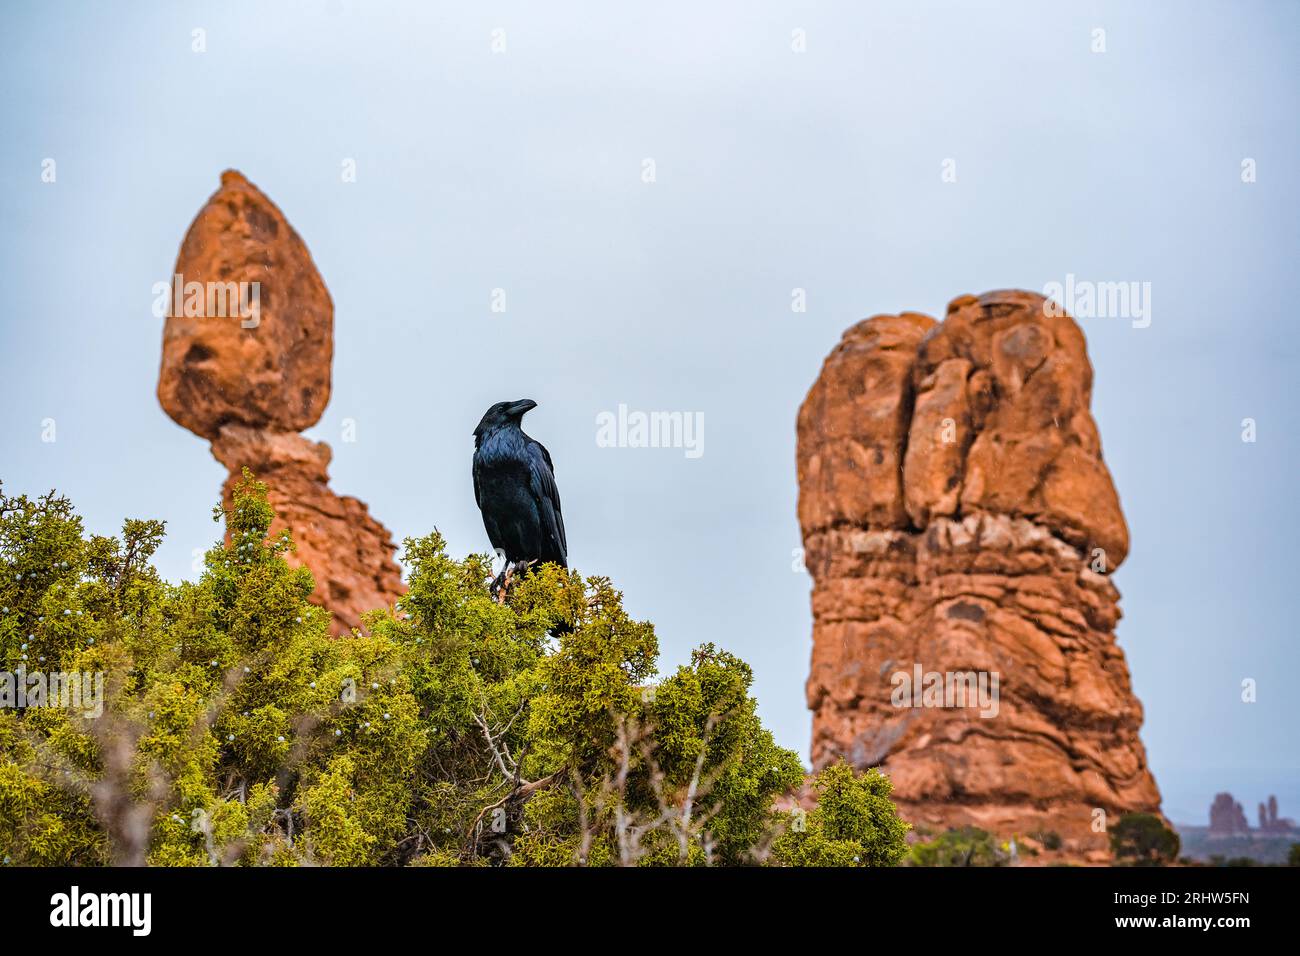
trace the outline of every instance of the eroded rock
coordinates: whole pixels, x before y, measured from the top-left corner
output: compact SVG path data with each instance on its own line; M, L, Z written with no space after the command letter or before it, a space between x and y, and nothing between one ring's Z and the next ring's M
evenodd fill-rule
M319 420L330 396L333 344L333 303L306 247L278 208L239 172L223 172L220 187L200 211L184 239L174 270L171 314L166 318L158 396L165 411L181 425L212 442L213 455L231 472L222 490L227 505L245 466L264 482L278 518L272 529L290 528L298 549L287 558L310 568L318 585L311 600L333 612L335 633L359 626L361 613L390 605L404 592L391 535L357 498L336 495L328 486L329 445L310 441L298 433Z
M333 346L333 303L306 247L278 208L236 170L223 172L220 187L197 214L180 248L173 275L183 286L171 299L183 307L166 318L158 396L165 411L182 426L211 440L226 422L295 433L317 423L329 400ZM201 315L186 315L193 293L201 293ZM235 301L248 308L231 308Z
M1108 576L1128 553L1128 533L1089 409L1092 374L1082 333L1070 317L1045 315L1043 298L1027 292L997 292L954 300L942 324L916 313L875 317L853 326L829 357L798 415L799 512L808 567L813 577L814 650L807 692L814 719L812 758L817 768L838 757L889 772L901 811L922 832L972 824L1006 837L1051 831L1063 835L1066 851L1083 860L1108 848L1097 810L1111 822L1127 811L1159 812L1160 797L1138 733L1143 715L1114 635L1119 595ZM901 693L936 676L941 686L957 683L956 704L965 674L984 680L987 693L960 707Z

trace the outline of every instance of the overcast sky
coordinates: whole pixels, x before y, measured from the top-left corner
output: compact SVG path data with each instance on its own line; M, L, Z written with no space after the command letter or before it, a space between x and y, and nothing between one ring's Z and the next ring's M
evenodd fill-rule
M0 10L3 134L0 138L0 476L10 494L58 488L72 497L94 532L113 533L124 516L165 518L170 532L159 561L170 579L190 576L191 555L218 535L208 516L224 475L203 441L169 421L155 400L162 323L151 314L153 283L169 278L181 238L227 166L240 169L278 204L308 245L335 301L334 397L312 436L333 446L332 488L362 498L398 538L440 528L457 554L488 548L470 485L471 431L490 402L529 396L540 403L525 424L555 458L574 566L613 577L633 614L656 622L666 670L711 639L753 663L762 714L782 743L807 755L810 722L803 691L810 650L809 578L795 568L795 411L844 328L869 314L910 309L940 316L956 295L1065 280L1151 282L1151 324L1082 319L1095 369L1094 414L1132 532L1132 553L1115 578L1124 596L1119 636L1147 715L1142 735L1172 819L1203 823L1214 791L1229 788L1249 808L1276 791L1284 815L1300 817L1300 735L1295 734L1297 525L1292 483L1300 456L1296 397L1300 5L1293 3L829 3L337 3L5 3ZM598 448L596 415L627 407L704 414L703 450ZM1258 702L1240 702L1242 679L1258 680ZM791 289L806 289L807 312L791 311ZM1257 420L1257 442L1240 440L1245 417ZM40 441L45 418L57 421L57 442ZM42 160L53 158L58 178L42 183ZM506 313L492 312L493 289L505 290ZM358 441L339 441L349 417Z

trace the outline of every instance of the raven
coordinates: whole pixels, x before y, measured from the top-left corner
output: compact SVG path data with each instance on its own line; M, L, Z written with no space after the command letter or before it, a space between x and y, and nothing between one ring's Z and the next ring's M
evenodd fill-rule
M534 563L552 562L567 568L567 544L552 460L545 447L521 430L522 416L537 405L533 400L524 399L512 402L499 402L490 407L474 431L475 445L472 470L475 495L491 545L505 557L507 563L498 582L508 581L510 571L521 564L524 571Z

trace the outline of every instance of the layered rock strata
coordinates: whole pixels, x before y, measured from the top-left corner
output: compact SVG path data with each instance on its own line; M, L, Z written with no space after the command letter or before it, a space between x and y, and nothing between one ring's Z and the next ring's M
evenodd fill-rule
M1092 371L1081 329L1037 294L1009 291L957 298L941 324L920 313L875 316L851 327L826 361L798 416L799 515L813 589L814 645L807 695L814 717L812 756L816 767L838 758L889 772L900 808L921 834L972 824L1004 837L1057 833L1070 854L1100 861L1108 848L1104 826L1128 811L1159 812L1160 797L1138 734L1143 714L1115 636L1120 597L1109 576L1128 553L1128 532L1090 411Z

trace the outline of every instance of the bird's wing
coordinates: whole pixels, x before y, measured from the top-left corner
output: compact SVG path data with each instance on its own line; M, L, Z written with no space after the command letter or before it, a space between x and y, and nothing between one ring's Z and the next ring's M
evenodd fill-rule
M496 515L492 508L485 506L480 473L481 469L480 462L476 453L473 462L472 471L475 499L478 505L489 540L494 550L501 550L504 546L502 540L501 530L496 519Z
M478 506L482 511L483 504L479 473L480 469L477 453L474 457L472 465L472 473L475 499Z
M530 472L530 486L533 494L538 503L543 533L550 535L567 562L567 545L561 509L560 497L554 475L554 467L548 451L542 444L532 439L528 444L528 453Z

